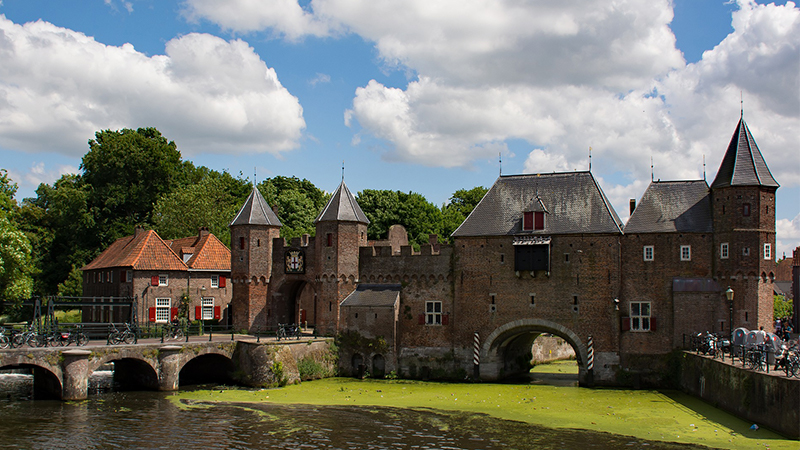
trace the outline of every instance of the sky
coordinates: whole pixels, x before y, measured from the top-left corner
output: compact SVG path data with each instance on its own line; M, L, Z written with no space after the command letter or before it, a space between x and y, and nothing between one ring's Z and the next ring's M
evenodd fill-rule
M500 174L547 173L590 169L622 219L627 220L629 198L639 199L651 180L712 180L742 113L780 188L777 193L777 257L800 245L800 8L790 1L716 0L573 0L406 0L401 2L357 0L0 0L0 164L19 186L18 199L34 196L39 183L52 183L64 173L76 173L96 130L153 127L176 143L185 160L253 180L282 175L308 179L322 190L333 191L344 176L350 190L383 189L418 192L437 205L445 204L456 190L492 185Z

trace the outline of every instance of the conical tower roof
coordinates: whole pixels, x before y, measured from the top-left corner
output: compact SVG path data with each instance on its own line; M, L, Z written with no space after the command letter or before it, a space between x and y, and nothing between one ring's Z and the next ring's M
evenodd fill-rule
M319 215L314 222L333 221L357 222L360 223L369 224L369 220L363 212L343 180Z
M773 177L762 155L743 118L741 118L734 133L716 176L711 185L711 189L732 186L755 186L780 187Z
M268 204L256 186L254 184L253 190L229 226L244 225L259 225L274 226L278 227L282 226L277 216Z

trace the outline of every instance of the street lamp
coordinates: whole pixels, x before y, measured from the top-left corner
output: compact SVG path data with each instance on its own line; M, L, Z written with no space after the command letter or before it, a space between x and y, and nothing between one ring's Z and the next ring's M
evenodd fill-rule
M731 336L731 340L733 337L733 329L732 331L733 323L733 306L734 292L730 286L729 286L725 293L728 302L729 310L729 324Z

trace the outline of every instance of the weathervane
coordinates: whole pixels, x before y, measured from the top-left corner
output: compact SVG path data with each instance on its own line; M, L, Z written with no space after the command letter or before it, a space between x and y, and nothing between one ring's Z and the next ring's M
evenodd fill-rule
M502 159L501 152L498 152L499 166L499 175L502 176Z
M342 182L344 182L345 172L345 162L343 159L342 164Z
M654 173L653 158L651 154L651 156L651 184L654 180Z
M589 172L591 172L592 161L592 157L591 152L592 152L592 148L593 147L589 146Z

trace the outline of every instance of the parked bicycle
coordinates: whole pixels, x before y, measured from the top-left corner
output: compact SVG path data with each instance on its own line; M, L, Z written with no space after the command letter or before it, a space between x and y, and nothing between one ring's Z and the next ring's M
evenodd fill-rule
M10 336L10 332L7 336L7 331L4 327L0 327L0 348L5 349L9 348L12 346L12 342Z
M278 329L276 333L276 340L289 339L293 337L299 340L301 335L301 330L299 325L295 324L282 324L278 323Z
M107 340L107 345L117 345L121 343L130 344L137 342L136 334L128 323L125 324L125 329L121 330L117 329L113 322L110 326L109 334Z
M61 346L68 346L74 342L78 346L85 346L88 342L88 337L83 331L83 327L80 325L78 325L75 330L63 331L57 332L56 337L57 343Z

